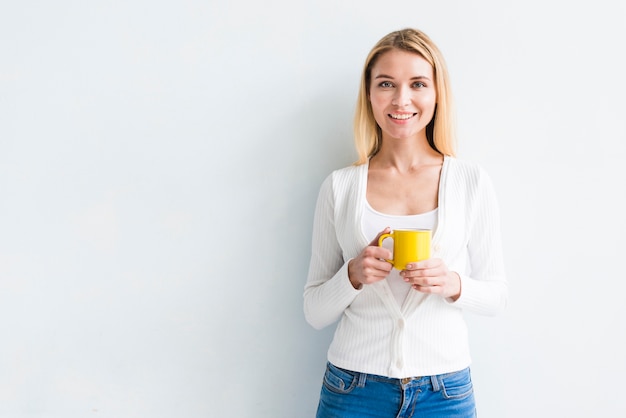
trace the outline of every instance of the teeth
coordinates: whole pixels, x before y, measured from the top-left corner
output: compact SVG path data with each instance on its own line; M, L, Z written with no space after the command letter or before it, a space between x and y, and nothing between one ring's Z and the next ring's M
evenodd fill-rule
M412 114L390 114L391 117L395 119L404 120L411 118L414 115Z

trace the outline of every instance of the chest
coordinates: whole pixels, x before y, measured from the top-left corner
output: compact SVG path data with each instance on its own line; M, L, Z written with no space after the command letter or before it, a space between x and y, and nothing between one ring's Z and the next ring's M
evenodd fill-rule
M371 207L379 212L392 215L414 215L432 211L438 207L440 169L416 173L411 173L402 175L396 174L388 174L372 173L368 175L368 180L366 198Z

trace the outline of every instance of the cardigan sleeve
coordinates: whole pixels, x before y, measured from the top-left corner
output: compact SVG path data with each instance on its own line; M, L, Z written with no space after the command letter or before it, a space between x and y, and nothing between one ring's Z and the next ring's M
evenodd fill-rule
M323 183L320 189L316 206L313 225L311 255L308 275L304 290L304 310L305 318L310 325L316 329L321 329L337 321L361 290L354 289L348 278L347 266L348 260L344 260L342 249L338 240L335 225L332 174Z
M501 236L499 208L493 186L490 178L484 170L480 169L478 173L475 193L469 216L470 226L467 246L469 259L470 270L468 275L461 275L461 295L454 305L482 315L494 315L503 311L507 304L508 296L508 289L504 265Z

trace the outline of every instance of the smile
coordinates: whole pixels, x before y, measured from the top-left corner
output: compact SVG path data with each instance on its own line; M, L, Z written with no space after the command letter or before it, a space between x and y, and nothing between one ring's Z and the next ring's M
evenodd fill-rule
M401 120L407 120L411 118L417 114L415 113L404 113L402 114L389 114L389 115L392 119Z

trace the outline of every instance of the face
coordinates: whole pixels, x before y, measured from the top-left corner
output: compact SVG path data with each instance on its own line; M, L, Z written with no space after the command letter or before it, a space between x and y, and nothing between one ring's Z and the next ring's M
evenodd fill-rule
M432 67L420 54L393 49L380 56L371 70L370 93L369 97L375 119L383 133L383 142L386 138L395 139L426 139L426 133L425 128L433 117L437 98Z

